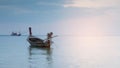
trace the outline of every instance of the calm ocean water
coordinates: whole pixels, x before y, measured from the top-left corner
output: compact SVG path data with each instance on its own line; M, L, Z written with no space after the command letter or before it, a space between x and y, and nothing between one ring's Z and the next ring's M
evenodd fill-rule
M110 36L92 37L88 37L70 36L60 36L53 39L54 43L50 49L46 49L34 48L29 47L29 43L26 40L27 36L0 36L0 68L120 68L120 37L118 36ZM39 37L41 37L40 35Z

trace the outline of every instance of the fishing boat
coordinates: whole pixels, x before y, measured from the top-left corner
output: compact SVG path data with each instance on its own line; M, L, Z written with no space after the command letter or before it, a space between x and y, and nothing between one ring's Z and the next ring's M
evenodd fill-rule
M51 32L47 34L47 39L43 40L43 39L36 37L32 35L32 30L30 26L29 28L29 35L27 39L27 40L30 44L32 46L39 47L50 48L50 47L52 43L52 41L51 41L53 33Z
M11 36L21 36L21 33L19 32L20 33L14 32L13 33L12 31Z

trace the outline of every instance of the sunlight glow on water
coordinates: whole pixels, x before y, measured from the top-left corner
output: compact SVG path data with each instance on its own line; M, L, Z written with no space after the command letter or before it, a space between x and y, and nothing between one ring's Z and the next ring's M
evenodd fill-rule
M0 36L0 42L3 42L1 43L0 44L0 68L37 68L119 68L120 66L120 46L119 40L120 42L120 37L118 36L111 36L93 37L89 37L67 36L62 36L53 39L54 43L50 49L45 49L29 47L29 43L26 40L27 36L16 37L6 36Z

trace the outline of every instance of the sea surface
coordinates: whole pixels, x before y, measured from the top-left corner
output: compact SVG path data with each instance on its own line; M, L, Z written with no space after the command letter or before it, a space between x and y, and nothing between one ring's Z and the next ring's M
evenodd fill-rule
M55 38L53 38L53 43L50 49L34 48L29 46L31 45L27 42L27 36L0 36L0 68L120 68L120 36L82 36L59 36ZM43 36L37 36L43 39L45 39L45 37Z

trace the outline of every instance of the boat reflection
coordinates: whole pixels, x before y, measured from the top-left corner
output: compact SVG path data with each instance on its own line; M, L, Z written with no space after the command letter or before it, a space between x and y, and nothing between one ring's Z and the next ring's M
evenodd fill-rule
M30 67L28 68L52 68L52 62L53 64L52 57L52 48L42 48L34 47L30 46L29 49L29 61Z

